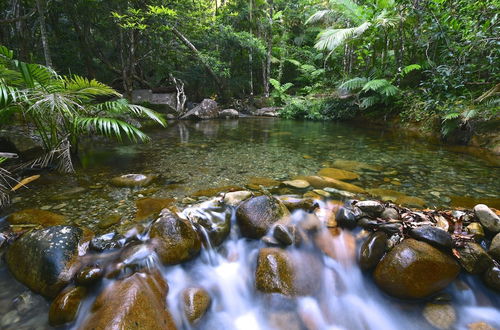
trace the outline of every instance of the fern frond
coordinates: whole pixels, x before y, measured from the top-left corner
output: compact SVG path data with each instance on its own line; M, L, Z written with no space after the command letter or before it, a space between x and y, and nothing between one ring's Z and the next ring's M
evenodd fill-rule
M120 141L121 141L124 136L135 142L140 141L149 141L149 137L132 125L120 120L112 118L96 117L85 117L83 118L75 118L74 122L76 127L84 131L91 131L109 137L113 137Z
M371 96L363 98L360 104L360 108L365 109L370 107L380 102L380 98L377 96Z
M385 79L374 79L369 81L363 86L362 91L371 91L369 90L375 91L379 91L380 89L390 85L392 86L390 82Z
M336 29L328 28L324 30L319 34L317 43L315 44L315 48L322 50L327 50L331 51L337 48L337 47L353 37L358 36L365 32L372 24L369 22L364 22L364 23L356 27L340 29Z
M354 78L349 80L345 82L338 87L341 89L346 89L352 91L352 90L356 90L361 88L368 82L368 78L364 77L356 77Z

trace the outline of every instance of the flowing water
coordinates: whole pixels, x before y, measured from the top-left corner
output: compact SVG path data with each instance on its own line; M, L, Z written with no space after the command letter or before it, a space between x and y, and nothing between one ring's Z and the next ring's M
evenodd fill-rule
M70 223L86 226L101 234L112 231L121 224L106 228L98 227L99 222L111 213L120 213L122 224L134 222L135 201L142 197L173 198L179 200L201 189L231 185L244 186L252 176L284 180L299 175L314 175L321 168L340 160L358 161L377 169L361 169L361 178L353 183L366 188L390 189L425 199L430 207L449 207L457 196L498 201L500 194L500 169L488 162L466 154L450 152L443 146L379 131L333 123L300 122L270 119L248 119L224 121L183 122L172 125L165 130L153 130L149 133L154 142L146 145L115 145L98 140L86 145L76 175L63 177L47 173L16 197L12 206L5 213L25 208L43 208L65 215ZM179 266L163 267L157 264L155 255L142 251L138 258L140 263L149 267L160 268L169 285L168 304L178 328L190 329L180 306L180 293L185 288L195 286L202 287L210 293L213 300L208 313L195 329L432 329L422 316L423 302L406 302L387 297L378 290L369 276L361 272L355 260L362 239L359 232L341 232L333 237L330 243L336 258L327 256L312 242L290 251L300 257L305 253L319 259L323 267L311 275L318 279L320 289L315 295L295 298L260 294L255 289L254 276L258 251L264 243L242 239L236 226L232 226L230 237L216 249L207 240L200 256L192 261ZM0 260L0 329L49 329L47 318L49 302L28 290L12 278L4 264ZM500 299L475 278L462 275L446 291L446 297L456 309L457 321L455 328L464 330L472 322L485 322L500 329ZM127 173L160 173L162 178L147 189L114 188L107 183L111 177ZM214 210L201 206L196 211L210 219L222 218L221 212L229 213L234 224L234 209ZM89 295L80 311L78 321L68 328L77 328L88 314L95 295ZM308 216L300 211L293 216L298 223ZM136 240L147 242L147 235L141 235ZM309 268L308 261L304 260L303 267Z

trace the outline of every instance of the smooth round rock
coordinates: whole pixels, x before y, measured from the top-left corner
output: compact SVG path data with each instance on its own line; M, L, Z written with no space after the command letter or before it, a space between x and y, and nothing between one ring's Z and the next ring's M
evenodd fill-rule
M359 174L345 170L334 168L322 168L318 173L317 175L331 178L343 181L347 181L359 179Z
M21 282L30 288L30 289L47 297L54 297L70 282L77 270L78 246L83 233L81 229L73 226L54 226L43 229L30 231L24 234L9 247L6 253L6 262L12 274Z
M155 250L163 264L168 265L177 264L194 258L201 251L201 241L199 235L190 224L179 218L176 214L166 208L162 212L161 217L151 226L150 235Z
M389 235L398 234L402 232L403 225L399 222L387 222L389 223L384 223L379 225L378 229L385 232Z
M79 310L81 304L86 295L87 290L83 287L78 286L76 287L71 287L64 290L53 300L50 306L49 313L49 324L53 326L60 326L71 322L75 320Z
M278 200L272 197L263 195L265 196L254 197L244 202L237 208L236 215L236 219L241 232L242 236L250 238L258 239L266 234L275 222L282 219L290 214L287 208Z
M26 209L11 214L7 217L7 221L11 224L16 225L33 224L45 226L50 226L61 225L65 224L67 219L63 216L49 211L38 209Z
M363 217L357 221L357 224L364 229L368 230L372 230L378 228L380 224L377 220L374 220L369 218Z
M451 304L445 304L429 303L424 307L423 314L426 320L434 327L438 329L449 329L456 323L457 317L456 312L454 308Z
M409 234L413 238L422 241L426 242L438 248L449 249L453 248L453 243L451 235L447 232L439 228L432 226L421 226L423 227L412 228Z
M88 286L93 284L100 280L104 275L104 271L101 267L97 266L86 266L78 272L75 278L76 283L79 285Z
M182 296L183 310L186 317L188 321L192 324L197 323L205 314L210 306L211 302L211 298L209 294L205 289L201 288L187 288L182 291Z
M305 180L301 180L297 179L297 180L284 181L283 184L286 186L297 189L305 189L309 187L310 186L309 182Z
M384 232L378 231L373 233L366 239L361 247L359 263L360 263L360 267L364 270L368 270L373 268L377 265L384 255L386 251L387 246L387 242L388 236Z
M347 208L343 207L341 207L338 211L335 218L337 222L338 226L342 227L343 228L352 229L356 227L357 225L356 214L351 210Z
M496 234L496 233L500 232L500 217L493 212L487 205L479 204L474 207L474 212L477 217L481 223L485 228L491 232Z
M291 245L294 243L294 238L293 236L284 225L280 224L277 224L274 228L273 233L273 237L278 241L284 245L286 246Z
M484 238L485 237L485 233L483 228L481 224L478 222L473 222L466 227L468 233L473 235L476 240L480 240Z
M225 204L235 207L245 200L246 200L252 196L252 192L243 190L245 191L238 191L225 193L224 196L223 200Z
M407 239L396 246L382 258L375 270L374 275L375 281L380 288L387 293L396 297L407 299L416 299L423 298L438 292L443 289L456 278L460 271L458 263L449 255L435 248L427 243L411 239Z

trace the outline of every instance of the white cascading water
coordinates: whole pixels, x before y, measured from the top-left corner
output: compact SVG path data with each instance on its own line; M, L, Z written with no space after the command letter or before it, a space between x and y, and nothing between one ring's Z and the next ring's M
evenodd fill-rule
M167 299L170 311L179 329L265 330L269 329L288 330L342 329L355 330L359 329L390 330L435 329L427 323L422 315L423 302L405 302L385 296L375 285L369 275L363 273L357 265L357 254L359 249L354 246L355 239L350 231L342 231L337 235L328 235L329 246L335 258L330 257L320 251L314 243L308 242L297 248L288 248L289 252L301 258L305 251L318 257L322 263L321 274L310 274L322 281L318 295L292 298L276 294L262 294L255 289L255 273L259 249L265 246L264 242L240 238L235 221L235 210L231 209L231 233L221 246L214 249L208 240L209 234L200 226L196 226L206 241L199 257L192 261L181 265L162 267L153 252L148 247L138 248L133 258L144 258L139 263L146 266L161 269L169 287ZM457 320L454 329L469 329L467 325L474 322L485 322L500 329L500 304L499 297L484 287L478 280L471 277L463 277L450 286L445 293L456 310ZM192 287L202 287L211 295L212 302L206 315L194 326L189 324L182 311L182 290ZM189 212L195 212L198 217L221 220L229 210L223 208L216 212L209 201L181 214L185 218L189 218ZM90 311L93 298L89 298L82 307L78 319L73 328L77 329ZM299 222L307 219L308 213L298 210L292 216L292 221ZM300 266L306 268L306 275L309 266L305 260ZM110 282L105 280L100 290ZM146 235L141 238L145 241L149 239ZM316 270L311 266L311 272Z

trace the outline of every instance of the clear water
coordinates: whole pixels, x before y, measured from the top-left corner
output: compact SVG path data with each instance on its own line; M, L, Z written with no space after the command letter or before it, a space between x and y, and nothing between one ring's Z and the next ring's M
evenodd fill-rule
M263 177L284 180L297 175L313 175L336 160L352 160L382 167L380 171L362 171L360 179L354 183L365 188L387 188L425 199L430 206L448 207L453 196L493 199L500 198L500 167L466 154L450 152L443 146L381 131L335 123L304 122L250 118L237 120L174 123L166 129L149 131L154 142L141 145L116 145L99 139L86 143L76 175L67 176L45 173L26 190L18 193L11 208L3 210L4 214L24 208L42 207L67 216L69 222L89 227L99 233L114 229L101 230L95 225L112 211L123 215L122 223L133 222L135 211L135 200L143 196L181 199L200 189L231 185L245 186L251 177ZM210 329L263 329L280 328L275 320L309 320L315 329L415 329L430 328L421 315L422 304L409 304L387 298L374 287L370 278L361 273L354 260L339 261L323 256L324 271L322 285L324 294L320 297L302 297L283 304L287 307L269 307L269 300L254 291L253 279L258 243L245 241L235 231L220 251L204 250L202 256L190 263L163 270L170 287L168 299L171 310L179 327L188 328L178 307L177 294L186 286L196 282L206 288L214 298L210 314L199 328ZM48 302L29 291L12 279L4 265L0 261L0 329L47 329ZM461 290L451 287L450 294L458 316L457 328L464 329L472 321L485 321L500 328L499 298L485 293L489 291L472 278L463 277L469 289ZM160 173L162 178L146 190L115 188L108 184L109 178L126 173ZM336 250L353 249L343 243L340 235ZM339 292L338 283L345 289Z

